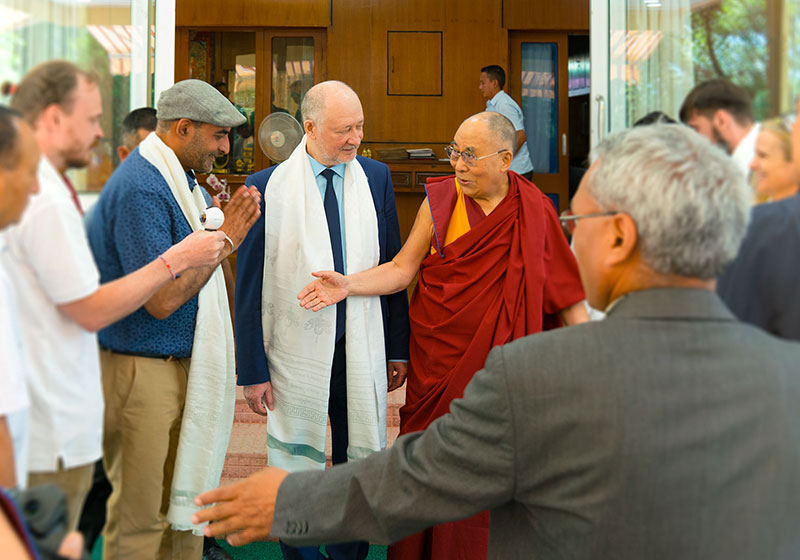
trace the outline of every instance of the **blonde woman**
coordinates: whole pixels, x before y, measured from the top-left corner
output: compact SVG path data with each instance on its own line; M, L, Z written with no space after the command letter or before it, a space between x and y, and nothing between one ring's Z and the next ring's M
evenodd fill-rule
M753 175L753 180L755 191L755 198L757 203L777 201L797 194L800 183L800 174L792 156L792 139L791 132L782 119L774 119L763 124L756 141L755 155L750 165Z

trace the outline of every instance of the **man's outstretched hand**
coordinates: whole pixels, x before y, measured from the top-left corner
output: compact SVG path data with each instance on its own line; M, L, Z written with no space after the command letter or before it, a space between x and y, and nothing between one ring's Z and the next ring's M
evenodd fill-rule
M226 537L227 542L233 546L241 546L254 541L267 539L271 530L274 514L275 504L279 488L283 480L290 473L274 467L268 467L239 482L202 493L195 498L195 504L199 506L213 505L192 515L192 522L196 524L210 522L204 529L204 535L211 537Z
M306 309L310 309L315 312L345 299L349 293L347 282L347 277L333 271L321 271L317 272L312 272L312 276L317 278L301 290L297 296L300 301L300 305Z

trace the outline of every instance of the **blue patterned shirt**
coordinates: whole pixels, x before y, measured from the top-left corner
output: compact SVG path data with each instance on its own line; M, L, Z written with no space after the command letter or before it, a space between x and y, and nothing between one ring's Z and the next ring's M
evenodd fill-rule
M192 230L163 177L153 165L141 156L137 147L114 172L105 186L87 224L89 240L103 283L117 279L138 269L154 260L171 246L190 234ZM191 357L198 300L196 295L164 320L155 319L143 308L101 331L98 336L100 345L118 352L186 357ZM193 173L187 172L190 189L194 189L195 181ZM211 204L211 197L204 191L207 204Z

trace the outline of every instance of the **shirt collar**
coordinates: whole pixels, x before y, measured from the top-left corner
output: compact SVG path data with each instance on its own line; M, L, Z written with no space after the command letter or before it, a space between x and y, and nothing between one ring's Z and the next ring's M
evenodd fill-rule
M734 161L742 170L746 177L750 172L749 165L754 157L756 140L760 131L760 123L755 123L733 151L731 155Z
M502 95L505 91L501 89L490 99L486 102L487 106L493 106L497 104L501 98L501 93Z
M186 170L186 174L190 191L193 191L195 185L197 181L196 176L193 170Z
M313 173L315 177L321 174L327 167L322 164L308 154L307 155L309 160L311 164ZM346 164L345 163L341 163L334 166L330 167L339 177L343 178Z

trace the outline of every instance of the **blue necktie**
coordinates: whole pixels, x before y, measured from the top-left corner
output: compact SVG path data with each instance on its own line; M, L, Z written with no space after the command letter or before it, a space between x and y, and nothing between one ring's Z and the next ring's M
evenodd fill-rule
M320 173L326 178L327 184L324 197L324 205L333 254L334 266L335 271L344 274L342 239L338 204L333 185L333 179L334 171L331 169L325 169ZM343 300L337 304L336 329L335 341L338 342L344 334L345 330L346 308L346 302Z

